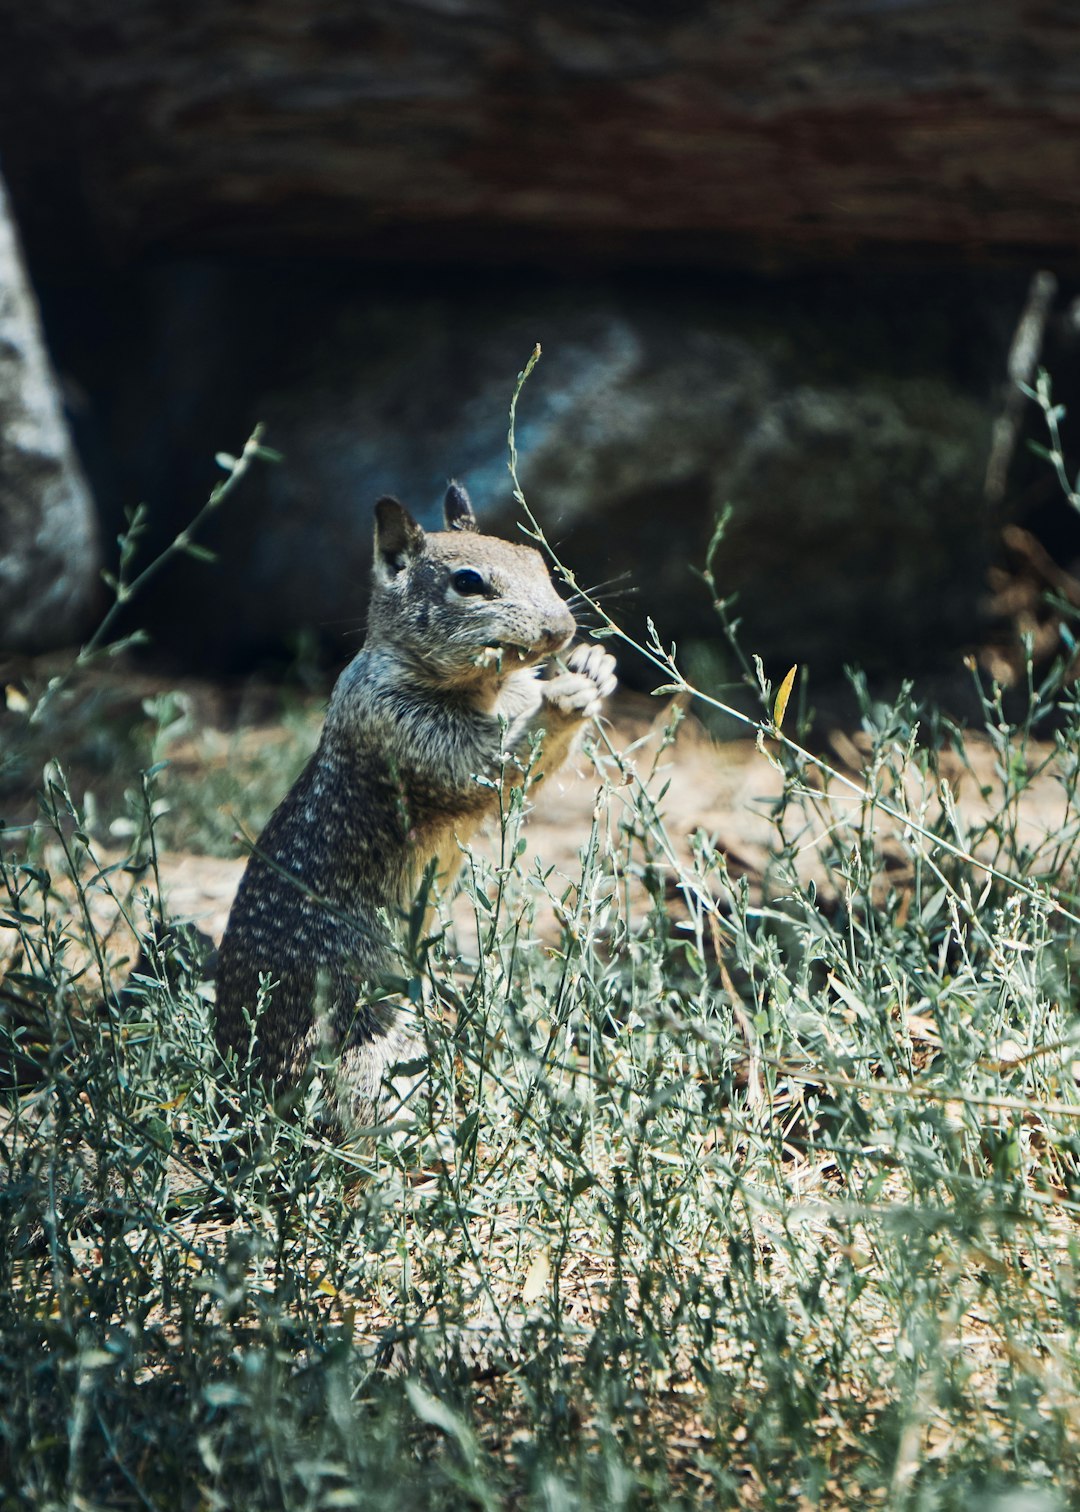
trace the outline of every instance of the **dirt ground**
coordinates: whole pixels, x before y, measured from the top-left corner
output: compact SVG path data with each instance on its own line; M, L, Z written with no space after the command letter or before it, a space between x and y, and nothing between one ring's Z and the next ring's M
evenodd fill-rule
M692 834L703 830L726 856L731 873L760 880L776 836L769 815L784 785L780 770L751 738L715 742L692 717L685 719L673 744L662 750L661 734L668 718L667 707L633 696L615 700L605 737L617 756L598 750L595 762L581 753L535 792L525 830L527 847L519 863L525 869L537 858L571 879L580 872L578 856L598 807L607 832L615 832L640 782L655 799L680 863L690 866ZM244 860L166 851L159 860L169 913L176 919L193 922L219 941L245 864ZM984 735L967 738L968 766L947 755L940 761L962 824L974 825L1000 802L1001 780L997 755ZM1053 765L1036 773L1018 811L1018 832L1034 850L1059 834L1065 824L1076 821ZM804 808L809 824L799 842L799 870L828 887L819 854L830 823L850 818L860 805L857 794L833 779L827 805L816 798ZM861 732L831 731L822 756L844 778L858 784L863 778L868 741ZM914 777L905 797L914 810L927 803L927 816L938 812L941 794ZM876 825L886 850L899 826L883 814ZM1048 752L1037 747L1028 752L1028 767L1037 768ZM479 842L493 852L495 840L490 834Z
M780 790L780 777L749 740L714 744L693 720L685 723L674 745L657 757L663 718L648 719L646 701L631 699L617 706L606 736L617 753L629 752L625 765L654 792L669 783L660 806L670 833L689 857L688 837L698 827L716 835L737 865L755 869L763 864L769 839L766 805ZM527 869L536 857L570 877L578 870L578 851L587 838L598 802L605 807L605 821L615 827L629 800L633 782L606 754L597 756L602 769L580 753L555 776L535 791L525 829L527 847L518 864ZM235 859L166 851L158 858L169 914L179 920L192 922L219 941L246 862L241 854ZM495 838L489 833L478 843L494 854Z

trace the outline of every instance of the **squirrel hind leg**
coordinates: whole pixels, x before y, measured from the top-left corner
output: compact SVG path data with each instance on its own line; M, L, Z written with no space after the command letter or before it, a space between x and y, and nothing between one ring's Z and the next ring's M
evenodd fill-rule
M361 1137L376 1126L411 1121L418 1092L426 1077L426 1054L423 1042L398 1024L377 1036L343 1048L337 1069L335 1099L341 1118L353 1135Z

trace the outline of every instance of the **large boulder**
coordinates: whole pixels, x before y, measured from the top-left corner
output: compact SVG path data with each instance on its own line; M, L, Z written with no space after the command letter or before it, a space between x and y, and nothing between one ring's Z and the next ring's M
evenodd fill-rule
M941 373L921 371L893 351L887 364L843 363L805 320L796 332L786 309L689 298L594 291L586 295L461 293L453 299L355 299L308 333L280 360L287 374L251 402L285 461L252 477L214 524L218 566L193 565L178 597L199 607L184 629L206 657L241 661L306 629L346 650L363 624L374 499L396 492L430 527L450 475L465 481L486 527L513 533L518 518L507 469L507 410L515 376L539 338L545 354L521 396L517 433L521 479L530 504L585 586L601 581L620 615L641 631L647 613L670 635L711 638L719 632L711 600L699 577L717 516L730 502L733 517L713 562L723 591L738 591L747 649L834 670L847 659L893 666L922 665L974 640L993 533L981 489L991 416L986 403Z
M97 588L100 563L94 505L69 438L58 386L45 349L37 306L24 269L4 187L0 180L0 650L38 650L71 642L84 628Z

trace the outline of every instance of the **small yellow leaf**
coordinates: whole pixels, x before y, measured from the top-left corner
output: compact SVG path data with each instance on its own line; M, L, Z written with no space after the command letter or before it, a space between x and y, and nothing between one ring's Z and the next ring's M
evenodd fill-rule
M534 1258L525 1277L521 1297L523 1304L530 1305L538 1300L546 1291L550 1277L550 1261L547 1249L539 1252Z
M30 708L29 699L15 686L10 684L5 687L5 700L8 710L14 713L23 714L28 712Z
M781 683L774 702L773 717L773 722L777 730L781 729L797 671L797 664L792 666Z

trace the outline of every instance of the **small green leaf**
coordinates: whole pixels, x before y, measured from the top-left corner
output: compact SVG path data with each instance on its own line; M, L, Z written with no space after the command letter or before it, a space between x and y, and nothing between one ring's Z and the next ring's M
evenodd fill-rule
M216 553L204 546L192 541L187 541L182 548L185 554L194 559L203 562L212 563L217 560Z
M478 1121L478 1110L473 1109L463 1120L456 1131L454 1139L455 1145L459 1148L467 1147L470 1142L474 1137Z
M457 1443L470 1464L476 1459L476 1445L474 1437L464 1419L451 1408L430 1393L416 1381L407 1380L405 1384L406 1393L411 1407L420 1421L441 1431Z
M157 1117L149 1117L144 1122L143 1128L147 1137L154 1146L166 1152L171 1150L173 1142L172 1132L164 1120Z
M388 1069L388 1075L396 1077L409 1077L418 1075L428 1069L428 1060L426 1056L416 1058L396 1063Z

